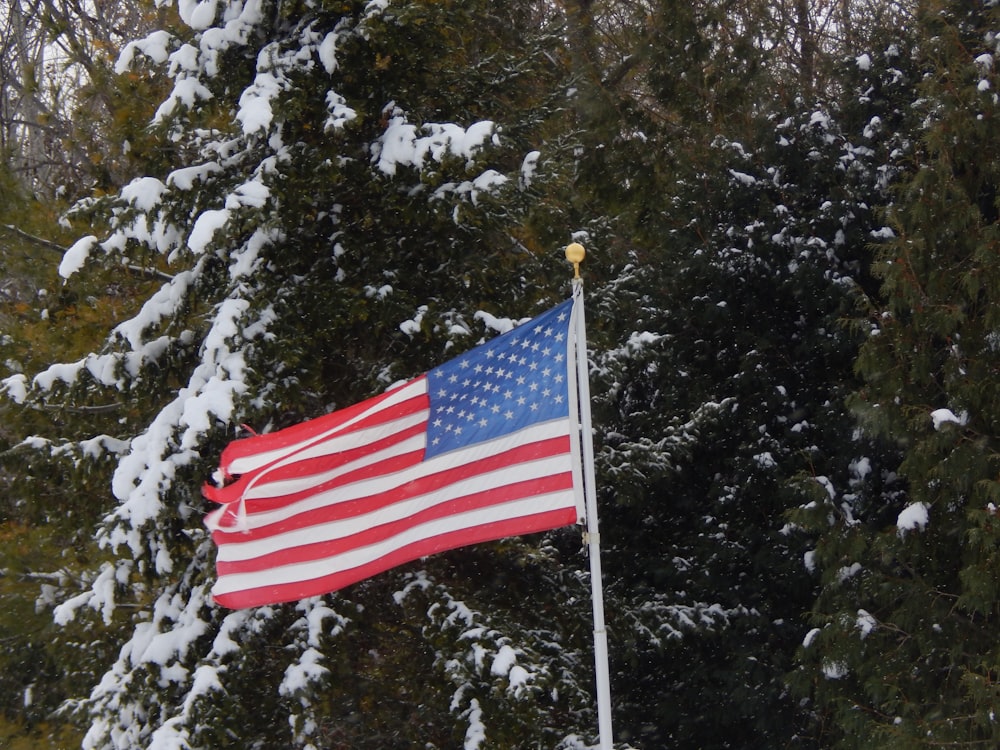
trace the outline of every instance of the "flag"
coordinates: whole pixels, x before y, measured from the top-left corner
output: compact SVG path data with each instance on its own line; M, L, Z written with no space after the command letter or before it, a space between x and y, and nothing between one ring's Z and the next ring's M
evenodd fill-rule
M364 402L276 432L235 441L222 452L219 471L228 482L221 487L206 485L204 495L221 505L205 518L217 548L217 578L212 595L220 605L237 608L290 601L333 591L398 565L445 550L510 536L547 530L579 522L584 516L579 463L574 300L569 301L410 381Z

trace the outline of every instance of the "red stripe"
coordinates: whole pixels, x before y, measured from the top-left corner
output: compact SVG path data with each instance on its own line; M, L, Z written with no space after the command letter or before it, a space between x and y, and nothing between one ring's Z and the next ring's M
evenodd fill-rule
M266 472L266 479L254 484L254 488L264 488L272 482L295 478L307 479L390 447L425 431L427 425L425 420L379 440L340 452L294 462L271 470L266 467L244 475L234 482L222 488L207 486L202 489L206 498L220 504L236 503L247 490L251 481ZM357 469L303 490L274 498L248 498L247 508L264 509L291 502L346 483L348 477L354 477L352 481L381 473L378 468L392 457ZM423 449L417 453L417 462L423 458Z
M333 502L322 507L300 513L277 522L244 531L233 530L229 531L219 530L213 531L213 540L220 546L230 541L237 542L263 539L279 533L369 513L392 504L417 496L434 492L459 481L504 468L513 468L522 463L537 459L570 453L570 440L568 436L560 436L517 447L504 452L406 482L401 486L385 492L344 502ZM254 507L259 508L258 501L254 501Z
M340 484L377 477L383 474L397 473L421 462L423 454L423 449L386 458L377 464L360 468L352 472L348 472L323 486L324 491L335 489ZM295 524L294 518L316 518L315 513L321 513L324 509L320 508L304 512L282 522L243 531L237 531L239 504L238 500L226 504L225 511L216 521L220 524L228 519L232 519L228 526L235 541L246 541L251 539L267 537L286 529L316 523L315 519L308 523ZM311 489L292 495L249 499L244 503L243 511L249 515L267 512L284 507L291 502L289 498L300 500L314 495L316 491ZM326 507L332 515L332 519L352 516L364 511L351 511L359 501L332 503ZM213 533L226 534L225 529L220 529ZM341 508L340 512L334 512L335 508Z
M456 514L535 496L572 488L572 472L519 482L475 493L424 509L410 516L340 538L330 539L278 550L251 559L238 561L217 561L218 575L255 572L278 566L319 560L383 541L421 524Z
M220 469L228 476L229 469L234 461L270 451L285 449L317 438L324 433L375 407L395 393L399 389L395 388L380 395L345 408L274 432L230 442L220 456ZM424 393L392 407L384 411L391 413L408 404L411 406L402 413L417 411L411 402L423 400L425 409L430 401ZM423 378L422 376L400 387L405 387ZM381 411L372 415L377 418ZM351 431L356 427L352 424Z
M303 581L245 589L214 596L215 601L220 605L234 609L293 601L334 591L397 566L435 553L505 537L544 531L576 523L575 508L566 508L455 531L418 541L404 547L398 548L379 559L358 567Z

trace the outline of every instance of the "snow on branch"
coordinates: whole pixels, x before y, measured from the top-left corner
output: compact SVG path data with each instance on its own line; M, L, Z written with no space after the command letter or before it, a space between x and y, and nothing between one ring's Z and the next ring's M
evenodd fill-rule
M480 121L465 128L453 123L427 123L416 125L408 121L404 112L391 103L386 111L391 115L383 133L372 146L372 161L383 174L394 177L399 166L423 169L428 160L440 163L449 156L465 159L468 165L472 165L473 157L489 143L499 146L499 138L493 121Z

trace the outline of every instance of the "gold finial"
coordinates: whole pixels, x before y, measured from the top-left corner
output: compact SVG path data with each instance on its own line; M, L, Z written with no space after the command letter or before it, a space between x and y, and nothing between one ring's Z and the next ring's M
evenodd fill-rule
M565 250L565 254L568 261L572 263L574 267L574 279L580 279L579 267L581 263L585 259L586 252L584 248L581 244L575 242L568 245Z

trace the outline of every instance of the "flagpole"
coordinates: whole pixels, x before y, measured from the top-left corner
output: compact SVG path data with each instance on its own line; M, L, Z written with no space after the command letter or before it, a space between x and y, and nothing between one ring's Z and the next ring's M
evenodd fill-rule
M589 550L594 628L594 643L600 750L612 750L612 732L609 661L603 597L603 589L592 434L589 377L586 348L586 331L583 300L583 282L578 269L585 256L585 249L578 243L571 243L565 249L566 259L574 265L573 293L576 307L576 360L584 488L586 505L587 529L585 537Z

